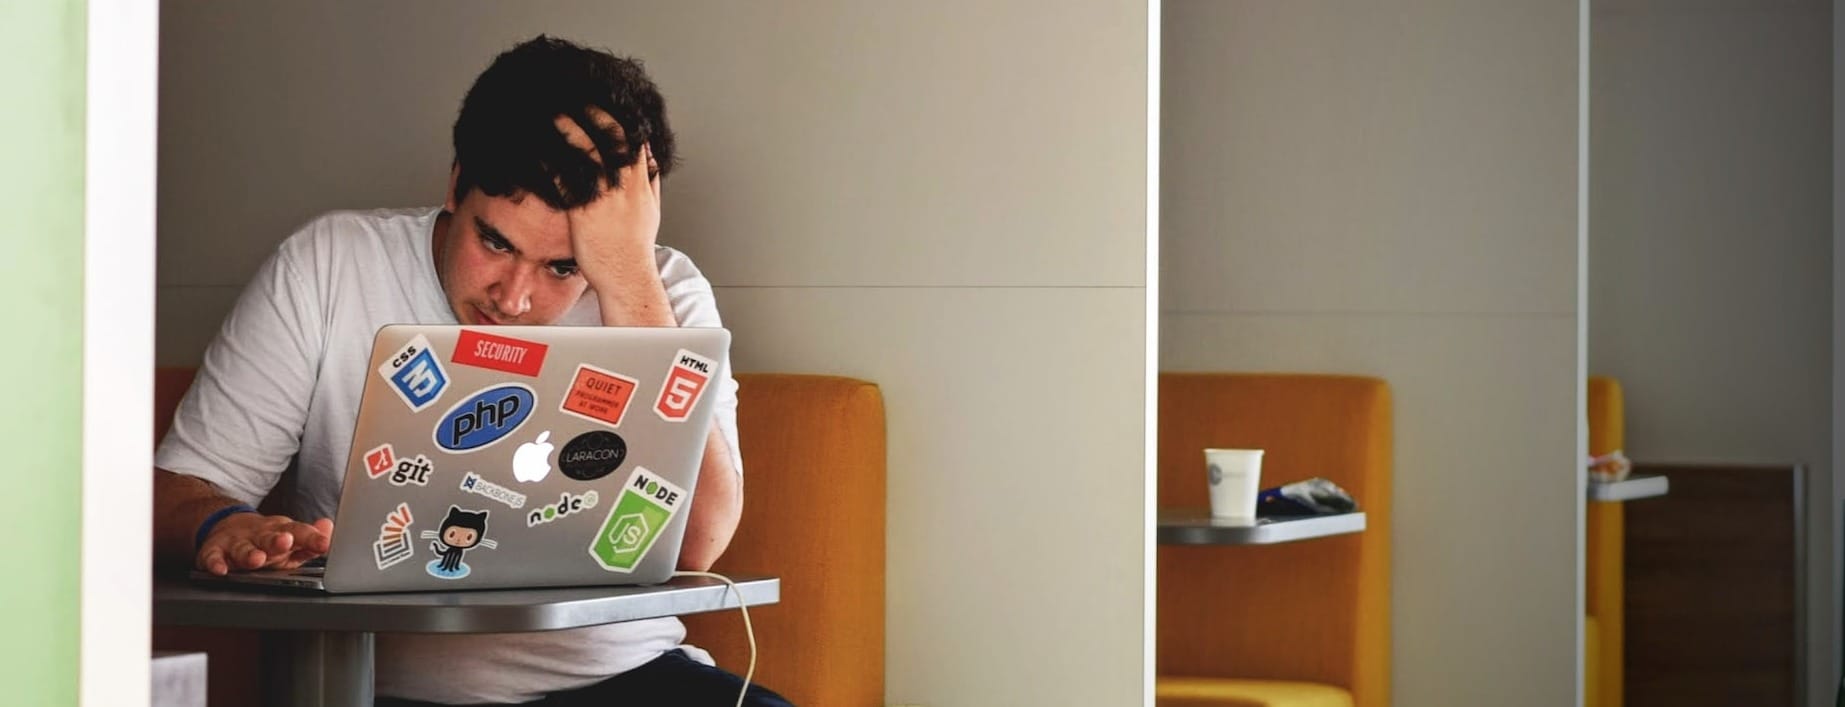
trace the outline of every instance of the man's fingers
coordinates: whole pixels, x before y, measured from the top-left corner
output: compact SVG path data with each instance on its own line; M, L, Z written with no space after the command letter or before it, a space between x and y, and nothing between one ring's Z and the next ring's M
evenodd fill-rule
M222 548L217 546L209 546L200 552L197 564L200 568L212 574L220 576L228 574L229 566L225 558L225 554Z
M243 569L255 569L264 565L267 560L267 555L247 538L239 538L232 542L230 550L231 557L236 561L238 566Z

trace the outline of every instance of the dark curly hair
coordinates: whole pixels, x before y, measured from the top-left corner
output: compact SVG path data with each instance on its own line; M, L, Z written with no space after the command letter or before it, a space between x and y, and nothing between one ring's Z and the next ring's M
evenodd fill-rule
M559 211L577 208L595 199L600 178L619 185L618 170L633 164L643 143L648 143L662 178L676 165L674 137L667 121L664 100L639 61L542 35L500 54L477 79L464 98L453 132L457 178L454 197L459 201L475 188L492 197L529 192ZM569 145L554 125L558 115L567 116L584 129L604 159L600 166L582 150ZM598 129L587 113L592 106L608 113L620 125L620 131Z

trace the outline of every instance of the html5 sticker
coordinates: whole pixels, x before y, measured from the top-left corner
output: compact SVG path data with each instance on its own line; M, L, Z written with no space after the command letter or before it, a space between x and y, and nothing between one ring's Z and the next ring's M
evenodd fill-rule
M363 458L370 478L375 480L397 467L397 461L392 444L386 443L366 452Z
M537 376L541 371L549 345L464 329L459 334L457 343L451 359L453 363L507 372L525 376Z
M585 364L580 364L560 405L561 411L589 420L615 427L620 425L638 384L633 378Z
M702 396L717 368L715 361L683 349L676 354L653 410L663 419L670 422L684 422Z
M434 354L426 337L418 335L396 352L377 369L378 374L386 380L392 390L415 412L420 412L438 400L448 384L447 374Z

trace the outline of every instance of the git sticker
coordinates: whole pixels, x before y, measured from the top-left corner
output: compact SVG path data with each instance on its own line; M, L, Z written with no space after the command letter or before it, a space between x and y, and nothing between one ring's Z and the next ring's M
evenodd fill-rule
M561 411L589 420L615 427L620 425L637 385L635 379L586 364L580 364L560 407Z
M631 573L647 555L660 533L682 506L688 502L686 493L680 488L638 465L623 486L622 491L588 548L589 553L603 569L612 572Z
M663 419L670 422L684 422L700 398L716 368L715 361L683 349L676 354L653 410Z
M419 412L438 400L448 384L447 374L434 354L426 337L418 335L394 354L377 371L388 383L391 389L415 412Z
M395 467L390 470L389 480L393 485L400 486L411 484L422 486L427 486L433 469L433 463L426 455L418 454L413 458L399 458Z
M397 466L397 460L392 445L387 443L366 452L363 458L370 478L377 479Z
M390 513L380 528L378 539L374 544L375 558L378 569L383 570L409 559L414 553L409 529L413 522L413 516L407 504L399 503L394 512Z

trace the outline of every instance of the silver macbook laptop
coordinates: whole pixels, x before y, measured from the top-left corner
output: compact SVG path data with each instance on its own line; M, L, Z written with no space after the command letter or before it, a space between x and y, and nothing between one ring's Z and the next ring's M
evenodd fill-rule
M221 578L194 571L193 577L336 592L412 591L609 584L653 584L667 580L675 568L721 381L728 376L729 331L707 328L511 327L392 325L378 330L335 520L334 541L325 562L291 571L237 573Z

